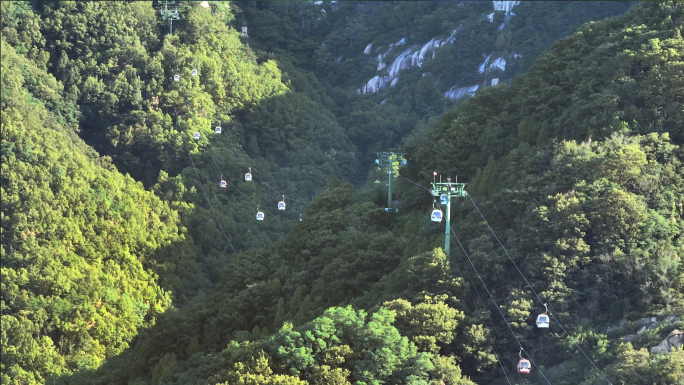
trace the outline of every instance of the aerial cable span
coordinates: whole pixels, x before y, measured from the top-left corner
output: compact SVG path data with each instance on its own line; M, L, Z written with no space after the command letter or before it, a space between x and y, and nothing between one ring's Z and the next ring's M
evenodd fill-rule
M194 163L194 159L193 159L189 148L187 142L184 141L186 149L188 153L192 165L196 175L198 179L198 182L202 190L206 200L224 236L232 250L233 250L236 255L238 253L232 244L221 224L216 213L213 208L204 188L202 183L197 169ZM174 113L176 117L174 124L176 131L178 131L178 115L174 108Z
M242 156L228 135L226 137L234 150L244 165L250 169L250 173L255 177L263 184L273 191L277 195L285 195L271 187L268 183L265 182L255 173ZM296 202L303 203L307 203L307 202L288 197L289 200Z
M222 181L224 180L229 184L236 190L252 203L257 206L259 206L259 204L251 199L244 193L227 179L228 178L224 179L224 175L221 170L213 156L212 152L208 147L207 149L208 153L209 153L211 158L222 177Z
M423 174L428 177L432 176L431 175L419 169L411 164L407 162L405 163L419 172Z
M486 304L479 291L472 277L467 269L464 269L468 275L470 283L471 283L479 299L479 303L485 306ZM478 307L477 303L470 290L470 285L468 285L468 292L471 298L476 310ZM491 331L493 330L499 340L499 342L503 344L501 341L503 339L492 323ZM462 271L457 263L452 264L457 268L462 277L464 277ZM496 342L494 342L493 346L497 354L497 355L502 356L496 346ZM509 360L513 363L515 362L511 357L509 352L504 349L507 355ZM519 372L515 371L523 382L524 380ZM497 358L503 370L503 365L501 359ZM510 381L507 375L506 377L510 385Z
M513 264L527 285L533 293L543 306L547 309L546 313L548 313L556 322L560 326L563 331L573 342L573 343L608 383L612 385L612 384L607 378L604 374L591 359L574 340L567 331L558 320L553 313L549 312L547 305L538 295L522 272L510 255L481 212L475 203L473 199L469 196L471 202L499 244Z
M597 366L572 337L562 325L555 316L555 315L548 311L548 304L543 301L536 292L510 255L481 212L470 195L467 196L495 238L515 267L527 285L541 304L545 307L546 311L542 314L544 315L548 314L556 321L568 338L570 338L578 349L599 373L608 384L612 385L605 375ZM412 165L409 166L424 174L424 172ZM540 326L539 321L540 317L537 318L537 327L547 327L545 326ZM420 187L425 188L414 182L404 178L410 182L415 184Z
M470 283L473 287L481 305L486 306L486 301L482 297L472 277L467 268L464 269L469 278ZM493 346L497 354L497 359L502 368L505 375L506 373L503 364L501 360L498 356L502 356L497 347L496 346L496 339ZM478 307L478 303L472 293L469 285L467 285L468 289L468 293L472 301L476 310ZM502 345L504 344L500 341L504 340L492 323L491 329L497 336L499 341ZM461 269L456 262L449 262L454 266L455 266L461 277L465 281L465 277ZM516 361L509 355L511 354L504 349L507 355L510 362L513 363ZM524 380L520 373L516 371L516 373L524 383ZM510 385L510 381L507 374L506 377ZM441 205L438 204L441 210Z
M500 357L501 355L496 345L496 342L494 342L493 347L496 352L496 357L499 364L509 384L512 385ZM470 289L470 285L466 284L468 288L468 293L475 308L475 309L479 308L477 302ZM484 304L484 302L481 297L472 279L469 274L470 281L475 289L476 293L477 293L481 303ZM460 268L457 264L453 264L457 269L463 281L465 282L465 276ZM496 333L499 340L502 340L501 336L498 333L495 328L492 327L491 331L492 330ZM519 372L518 376L523 380ZM510 360L510 354L509 357Z
M451 231L458 243L471 266L475 272L478 278L487 292L495 307L501 316L508 327L513 336L518 343L521 354L524 350L529 360L534 366L537 370L543 377L547 384L551 385L546 377L533 360L529 354L528 355L506 318L494 299L490 291L479 274L464 247L461 243L455 232L452 227ZM522 354L521 357L522 360Z
M192 165L198 179L198 182L204 194L206 200L217 222L227 241L234 253L237 254L237 252L233 246L221 224L210 202L205 190L203 186L196 167L195 166L194 161L188 147L186 142L186 149L188 150L188 154L190 158Z
M518 343L520 350L520 360L518 363L517 368L518 374L523 373L529 373L530 367L530 362L535 366L545 380L550 385L548 380L541 371L538 366L534 362L529 354L526 353L529 359L525 359L521 356L524 349L520 341L515 334L510 325L501 311L486 285L477 271L475 267L467 253L465 249L456 235L454 230L447 227L447 231L451 230L450 231L458 241L459 245L463 251L471 265L471 266L480 280L495 306L504 320L509 329ZM441 204L440 206L440 210L433 210L432 220L437 222L441 222ZM437 196L437 187L442 187L433 182L433 189L429 191L431 192L433 196ZM443 203L448 203L452 191L449 189L449 194L445 197L441 197L448 200ZM428 189L412 181L407 178L403 178L408 181L418 186L427 190ZM439 215L440 213L439 218L435 219L435 215L436 211ZM461 189L457 191L459 196L462 189L460 185ZM440 204L435 201L433 204L433 209L435 204ZM507 375L506 376L507 380L510 381ZM451 185L449 182L449 187L451 187ZM433 175L437 175L434 172ZM471 279L472 282L472 276Z
M411 183L428 191L430 191L430 189L421 185L406 178L399 174L398 176L403 179Z

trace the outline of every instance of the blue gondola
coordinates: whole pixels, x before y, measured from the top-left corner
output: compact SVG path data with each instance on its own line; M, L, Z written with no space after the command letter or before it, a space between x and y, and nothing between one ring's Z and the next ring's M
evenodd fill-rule
M538 315L536 322L537 327L540 328L549 328L550 320L548 314L547 316L548 310L547 304L544 304L545 308L545 312L543 313Z
M441 222L443 218L443 214L441 210L437 209L435 209L432 211L431 220L434 222Z

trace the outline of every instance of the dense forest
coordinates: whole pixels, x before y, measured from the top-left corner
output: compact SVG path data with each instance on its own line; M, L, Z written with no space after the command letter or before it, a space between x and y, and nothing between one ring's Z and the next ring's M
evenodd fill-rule
M0 384L447 384L604 384L667 385L684 383L684 4L680 2L189 2L141 2L3 1L1 7L1 325ZM433 208L447 209L429 192L434 173L466 183L467 196L451 199L451 251L445 251L444 223L429 220ZM387 208L387 171L374 163L377 151L405 152L407 164L392 167L392 209ZM548 330L536 327L537 314L552 316ZM532 362L530 374L516 372L520 357ZM168 24L168 9L177 10L179 18Z

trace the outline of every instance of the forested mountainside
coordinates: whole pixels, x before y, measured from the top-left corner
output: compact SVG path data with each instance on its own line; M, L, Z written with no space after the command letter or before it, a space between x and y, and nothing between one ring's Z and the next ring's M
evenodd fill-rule
M261 52L274 54L284 71L290 72L292 67L303 73L313 72L332 100L325 106L335 113L364 164L374 162L375 152L400 145L403 138L417 126L451 108L476 90L507 82L526 70L551 43L574 32L583 23L621 14L634 3L617 1L605 2L522 2L518 1L412 2L323 2L238 2L234 24L238 30L245 25L248 29L250 47Z
M617 17L581 25L625 12L629 3L462 2L369 3L325 2L179 2L172 35L159 15L165 4L146 2L0 2L2 35L1 318L1 384L605 384L675 384L684 383L684 264L684 38L684 5L680 2L643 2ZM449 257L444 252L444 223L430 222L432 170L467 183L468 196L451 204L452 246ZM368 166L377 150L405 151L409 163L392 174L395 210L386 210L386 171ZM550 329L538 329L534 322L546 303L552 319ZM532 360L531 374L516 373L518 354ZM288 205L285 211L275 209L281 199ZM249 37L239 35L246 24Z

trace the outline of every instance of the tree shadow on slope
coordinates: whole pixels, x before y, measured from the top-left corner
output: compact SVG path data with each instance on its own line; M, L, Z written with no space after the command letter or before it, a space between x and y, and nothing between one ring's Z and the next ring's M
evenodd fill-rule
M403 241L392 234L393 224L384 210L372 203L356 203L351 186L333 183L312 205L303 222L298 223L286 238L270 249L250 249L226 264L220 281L210 293L202 291L179 310L173 309L159 316L155 324L140 334L125 353L111 358L95 371L85 368L71 376L51 379L54 383L70 384L91 383L124 384L136 378L155 378L161 370L175 372L185 367L183 362L198 352L206 354L223 350L230 340L253 340L268 336L288 320L300 325L314 318L330 306L344 305L370 291L376 283L387 279L398 266L405 254ZM192 276L202 276L194 262L181 260L168 267L189 274L179 279L192 281ZM418 264L425 267L409 269L413 274L426 275L420 280L433 281L434 256ZM175 250L192 247L184 241L159 252L176 255ZM418 296L422 286L418 284L411 288L402 288L402 295ZM403 274L389 281L406 282L411 279ZM394 299L393 293L388 292L379 299ZM175 358L169 362L167 354L173 354ZM373 304L373 299L369 298L364 303ZM224 248L223 257L230 258Z

